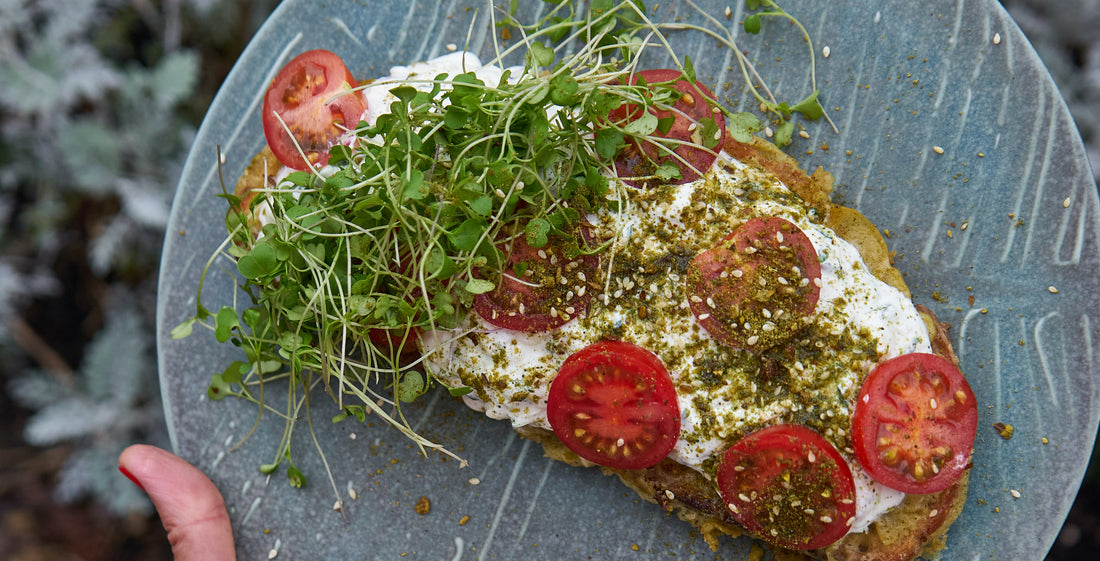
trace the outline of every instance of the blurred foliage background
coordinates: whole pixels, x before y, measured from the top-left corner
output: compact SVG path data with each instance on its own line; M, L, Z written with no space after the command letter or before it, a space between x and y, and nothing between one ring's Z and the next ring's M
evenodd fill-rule
M250 37L279 2L275 0L0 0L0 475L0 557L13 561L84 559L170 559L167 541L146 497L117 471L117 455L128 444L138 441L167 446L156 372L154 321L158 260L173 194L192 139L214 94ZM1094 171L1100 164L1100 0L1002 0L1043 57L1067 99L1089 151ZM1100 468L1095 460L1050 560L1090 558L1100 544Z

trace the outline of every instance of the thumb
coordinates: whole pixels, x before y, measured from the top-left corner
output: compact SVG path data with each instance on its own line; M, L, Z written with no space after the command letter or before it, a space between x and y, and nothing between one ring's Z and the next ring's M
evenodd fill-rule
M149 445L132 445L123 451L119 458L119 470L147 493L152 501L168 534L175 561L223 561L236 559L230 522L221 494L210 480L199 470L182 459L164 450Z

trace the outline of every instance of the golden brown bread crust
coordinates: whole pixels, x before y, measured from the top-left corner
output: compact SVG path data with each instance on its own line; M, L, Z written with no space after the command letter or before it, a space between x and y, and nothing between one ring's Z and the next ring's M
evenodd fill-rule
M254 235L258 233L260 228L258 221L254 220L251 206L255 196L254 189L271 188L275 186L274 176L283 166L275 156L266 144L261 151L252 160L237 182L234 193L240 200L240 206L237 210L245 213Z
M872 524L866 532L851 534L823 549L808 552L792 551L777 552L787 559L809 556L830 561L904 561L943 549L946 531L962 511L966 496L968 473L964 472L962 478L952 486L940 492L927 495L911 495ZM754 138L752 143L741 143L730 139L723 147L727 153L744 162L764 168L786 184L824 218L827 225L858 249L866 264L875 276L909 296L910 292L898 270L893 267L885 241L872 223L858 211L832 204L829 200L833 177L820 168L810 175L801 170L796 161L767 141ZM602 467L604 473L615 475L642 497L677 515L697 528L708 543L715 548L720 535L739 536L745 532L728 511L713 484L697 471L667 459L650 468L639 470L620 470ZM577 466L594 466L564 446L551 431L530 427L516 429L523 436L541 443L547 456ZM934 352L958 364L944 325L926 308L918 306L929 328Z

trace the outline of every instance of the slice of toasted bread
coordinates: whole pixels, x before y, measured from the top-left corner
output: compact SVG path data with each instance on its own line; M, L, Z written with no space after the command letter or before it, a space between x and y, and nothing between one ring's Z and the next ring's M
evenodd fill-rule
M946 531L960 513L965 502L968 478L965 472L958 482L943 491L927 495L908 495L901 504L889 510L864 532L850 534L826 548L809 552L777 551L777 558L802 558L809 556L832 561L905 561L943 548ZM858 211L830 203L833 176L820 168L807 175L795 160L765 140L755 139L747 144L729 139L723 148L730 155L747 164L761 168L773 174L825 218L825 224L858 249L865 263L875 276L908 296L910 292L900 273L893 265L885 241L875 226ZM712 483L698 471L667 459L650 468L638 470L619 470L602 467L603 472L618 477L642 497L659 505L697 528L713 548L721 535L738 536L746 532L732 517ZM251 205L255 189L274 186L274 175L281 166L266 147L254 159L242 175L235 190L255 234L260 227L252 215ZM571 451L549 430L528 426L516 430L523 436L542 444L547 456L575 466L595 466ZM929 310L920 308L932 337L933 351L958 364L945 329Z

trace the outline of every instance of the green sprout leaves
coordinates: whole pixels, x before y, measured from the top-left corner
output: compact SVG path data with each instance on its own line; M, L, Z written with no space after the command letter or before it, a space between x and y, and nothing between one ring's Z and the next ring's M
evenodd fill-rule
M773 114L777 128L774 137L775 144L782 148L791 142L795 126L792 120L793 114L799 114L809 120L814 121L823 117L828 118L818 100L820 90L816 88L814 50L813 43L808 33L802 24L772 0L746 0L745 5L748 11L753 12L744 18L743 27L746 32L754 35L761 32L763 19L768 18L786 19L800 31L809 48L809 69L813 91L803 99L792 105L786 102L778 102L773 98L764 98L749 81L749 86L764 110ZM744 69L746 62L739 55L739 61Z
M217 254L233 261L242 297L212 313L198 304L195 316L172 329L173 338L187 337L197 325L209 328L217 341L236 345L244 357L212 377L206 394L214 401L229 396L259 404L261 416L274 415L286 424L275 462L261 466L263 473L274 473L285 460L291 486L305 486L305 477L290 461L290 442L297 420L310 420L310 395L325 391L339 405L332 422L364 421L369 413L392 425L424 448L450 453L411 431L401 409L440 382L422 361L407 358L423 333L461 329L476 297L496 289L508 242L520 236L532 249L561 244L568 257L601 252L607 243L589 243L574 234L590 213L618 212L627 202L626 186L615 178L614 161L629 140L657 142L675 126L675 116L657 117L652 108L673 106L682 94L667 84L630 83L640 51L663 43L655 37L693 24L654 23L640 0L593 0L589 2L555 1L538 23L523 26L510 17L499 25L520 28L509 51L521 49L525 66L489 84L472 72L421 76L393 88L390 111L371 122L358 122L345 141L333 148L326 169L291 173L279 183L240 197L225 192L227 240ZM729 133L744 143L772 123L778 145L790 143L797 115L812 121L824 116L817 89L793 105L759 93L731 36L728 41L767 120L750 113L725 113ZM800 24L770 0L747 1L751 13L744 23L746 32L759 33L764 18L785 17L805 33ZM693 141L718 152L719 127L714 118L701 118ZM653 166L653 177L667 182L680 178L681 169L671 161ZM687 80L698 80L692 60L671 54ZM634 120L612 119L625 104L638 110ZM277 383L282 404L265 395L265 385ZM519 261L512 271L521 278L531 264ZM447 387L452 396L466 395L472 387ZM577 40L570 48L559 48L565 36Z

